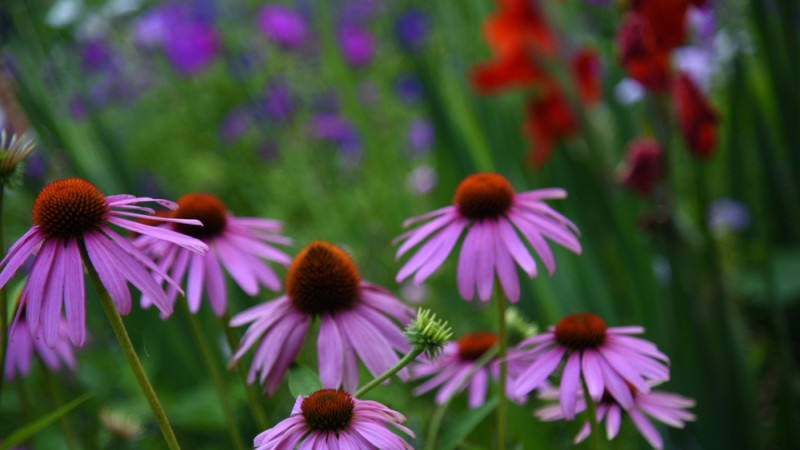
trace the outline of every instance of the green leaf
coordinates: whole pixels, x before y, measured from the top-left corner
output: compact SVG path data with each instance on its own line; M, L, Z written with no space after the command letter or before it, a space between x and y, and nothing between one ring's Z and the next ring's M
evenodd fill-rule
M800 300L800 279L797 275L800 271L800 248L795 247L776 250L772 262L772 271L770 276L764 269L755 269L743 271L738 278L735 286L738 294L751 304L761 306L767 306L771 302L770 297L774 295L774 299L780 307L788 307ZM769 282L774 283L770 286Z
M462 444L462 442L472 431L476 427L496 408L499 402L498 397L493 397L483 405L476 409L466 411L454 417L447 429L440 439L440 444L437 448L441 450L450 450L455 448Z
M33 436L63 416L67 414L78 406L86 401L94 395L92 391L79 397L67 404L50 413L19 429L10 434L0 445L0 450L9 448L21 443Z
M302 396L306 396L318 390L322 389L322 385L316 373L306 366L302 365L296 365L289 370L288 381L290 393L293 397Z

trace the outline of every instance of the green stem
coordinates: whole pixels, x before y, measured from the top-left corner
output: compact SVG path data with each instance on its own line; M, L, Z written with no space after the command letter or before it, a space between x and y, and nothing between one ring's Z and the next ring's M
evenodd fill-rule
M237 371L244 386L247 394L248 404L253 415L260 430L265 430L269 428L269 422L266 413L261 404L257 393L254 388L247 383L247 376L244 364L239 363L237 366ZM227 341L231 352L235 352L238 345L238 338L234 330L228 325L230 320L227 311L221 318Z
M353 397L357 398L362 396L370 390L384 381L389 378L408 364L424 351L424 346L416 346L396 364L381 375L368 383L356 391Z
M49 368L43 364L41 364L43 371L46 384L54 406L54 410L58 410L64 405L60 394ZM70 450L75 450L80 449L68 418L68 414L64 414L59 419L60 424L62 429L66 446Z
M585 381L582 381L584 394L587 406L586 412L587 411L589 418L591 439L590 440L592 450L600 450L600 433L596 413L596 407L595 403L589 394L588 388Z
M507 426L506 377L507 379L507 365L505 359L507 352L507 336L505 312L506 306L506 301L499 286L496 291L496 297L498 308L498 336L499 350L498 354L499 362L499 378L498 383L499 397L497 413L497 446L498 450L503 450L506 448Z
M190 326L191 332L196 344L200 350L202 358L211 377L224 416L228 425L229 432L236 448L240 450L244 450L245 446L240 435L238 426L228 401L229 396L225 386L223 377L219 368L219 362L215 359L214 354L203 335L202 329L195 315L190 312L188 305L185 301L179 301L180 307Z
M425 446L425 450L435 450L436 446L438 433L445 414L454 396L452 394L445 402L438 406L432 417L428 434ZM459 392L464 384L473 377L475 373L488 363L498 354L499 346L494 346L488 350L476 360L474 365L458 384L458 385L452 392Z
M80 251L83 261L104 309L128 363L145 396L167 444L170 450L179 450L180 446L163 408L150 382L138 357L120 315L101 281L88 256L83 240L79 240Z

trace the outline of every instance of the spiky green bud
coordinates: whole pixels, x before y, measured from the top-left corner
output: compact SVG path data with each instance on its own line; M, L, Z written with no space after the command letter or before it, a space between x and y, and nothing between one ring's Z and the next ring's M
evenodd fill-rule
M404 333L410 344L416 347L422 347L427 359L434 359L442 349L444 345L453 335L452 329L446 320L437 319L435 314L427 309L420 308L416 318L406 328Z
M35 147L35 140L26 138L25 134L19 137L15 133L9 140L6 131L0 132L0 183L6 186L14 188L18 181L20 172L21 162L28 157Z

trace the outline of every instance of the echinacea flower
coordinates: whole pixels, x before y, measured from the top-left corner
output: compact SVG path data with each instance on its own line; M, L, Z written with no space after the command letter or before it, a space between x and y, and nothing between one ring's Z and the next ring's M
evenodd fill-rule
M396 351L404 353L410 349L399 324L406 325L414 312L399 301L387 290L362 280L354 263L342 249L323 241L312 241L296 255L287 273L285 295L243 311L232 318L230 326L238 326L251 323L230 363L235 366L250 347L256 346L247 382L253 383L258 372L266 394L273 395L287 369L301 348L309 322L313 319L320 319L320 326L317 344L320 379L324 388L335 388L343 386L346 392L354 392L358 382L357 355L374 377L380 375L399 361ZM404 368L398 374L403 380L408 374Z
M438 405L442 404L454 395L460 393L469 385L468 404L469 408L477 408L485 402L490 376L495 379L499 377L496 357L488 364L479 368L469 379L465 379L475 367L475 362L488 351L497 345L498 339L494 333L488 332L472 332L461 336L457 341L446 344L440 356L432 361L426 361L412 367L412 378L416 379L427 377L432 377L418 386L413 391L414 395L420 395L440 386L434 401Z
M560 383L560 403L566 418L572 420L576 412L577 392L583 379L591 397L595 402L600 401L605 390L625 409L630 409L634 404L629 384L647 394L651 389L645 379L663 381L669 379L669 368L660 361L669 362L668 357L659 351L653 343L630 335L642 333L644 329L638 326L614 327L609 328L600 317L586 312L567 316L560 320L557 325L546 332L520 342L515 351L518 358L533 359L533 363L518 375L510 392L517 396L525 395L536 388L554 372L563 358L567 356Z
M288 265L290 257L271 244L291 245L292 240L279 234L282 226L278 220L234 216L227 211L225 205L215 196L205 193L189 193L178 199L176 208L171 217L200 221L204 226L197 227L176 223L171 224L172 230L197 239L208 245L209 251L204 254L193 253L179 245L158 240L148 236L137 238L134 242L137 246L153 256L160 269L178 283L186 276L186 297L190 311L196 313L199 309L204 290L215 314L220 317L225 313L227 302L225 278L222 270L223 266L244 292L251 296L258 295L260 284L274 291L280 290L281 284L277 274L265 261ZM173 285L166 289L170 307L174 306L178 291ZM149 306L151 300L145 294L142 298L143 306Z
M62 318L58 318L58 330L56 340L53 347L47 346L41 336L41 329L38 337L32 334L25 319L21 317L15 327L9 330L8 339L8 346L5 357L5 379L11 381L18 375L24 378L29 374L33 357L35 352L49 370L58 371L63 364L73 370L77 364L74 354L72 345L69 340L66 321Z
M407 420L403 415L375 401L361 400L354 398L345 392L331 389L323 389L304 397L299 395L289 417L273 427L259 434L254 440L255 450L278 450L295 448L299 444L301 449L374 449L391 450L414 449L386 425L388 424L415 439L414 432L402 425Z
M633 401L633 406L629 408L624 408L610 395L606 392L597 404L596 417L598 424L605 420L606 435L608 440L613 440L619 432L622 418L624 414L630 417L635 426L651 446L659 450L663 448L663 440L660 435L647 416L672 427L683 428L686 421L695 421L695 415L685 410L696 405L694 400L674 393L657 391L641 392L629 385ZM536 417L543 421L549 421L560 420L566 417L560 403L540 408L535 413ZM581 442L591 434L591 428L588 420L580 429L574 440L575 445ZM576 412L580 413L586 409L586 403L581 392L577 392L578 398L576 405ZM557 388L539 395L544 398L556 399L559 395Z
M555 259L546 241L545 237L579 254L581 247L576 236L579 231L572 222L546 204L543 199L566 198L566 192L559 188L540 189L517 194L506 178L494 173L479 173L467 177L459 184L453 200L454 204L405 221L404 228L423 221L428 222L396 238L395 242L403 242L395 255L399 258L418 244L423 243L395 276L398 283L414 274L413 283L420 284L442 265L455 246L462 234L467 232L459 256L457 275L459 294L466 300L472 300L476 286L480 300L489 301L496 274L507 298L512 302L518 302L520 291L515 262L532 278L538 274L536 264L527 246L519 237L522 233L551 275L555 270Z
M43 188L38 195L33 206L33 225L10 249L0 264L0 289L8 282L31 254L37 254L23 290L17 318L24 307L27 322L32 335L38 335L40 328L47 345L54 346L58 337L60 316L63 302L70 339L77 347L82 346L86 338L85 315L85 297L82 260L83 251L121 314L130 313L131 297L126 283L129 282L150 298L163 313L170 315L172 308L167 296L147 269L162 277L167 277L148 257L110 227L112 225L173 243L200 253L207 251L207 246L198 240L174 231L137 223L134 219L153 218L137 212L152 213L151 209L136 205L145 202L155 202L169 208L177 207L173 202L124 194L107 196L89 182L78 178L57 180ZM195 220L160 218L159 220L181 223L187 225L201 225Z

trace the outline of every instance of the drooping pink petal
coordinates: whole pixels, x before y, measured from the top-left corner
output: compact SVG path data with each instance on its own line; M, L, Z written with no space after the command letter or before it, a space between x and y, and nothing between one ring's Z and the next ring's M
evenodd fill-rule
M68 332L71 342L77 347L82 347L85 341L86 334L85 313L85 295L84 280L80 253L76 239L70 239L67 244L65 251L64 258L66 271L65 274L65 287L64 292L66 316L68 328Z
M404 228L406 228L415 223L426 220L433 217L448 213L455 213L457 209L454 205L450 205L435 210L422 215L413 217L406 220L402 224Z
M473 409L478 407L484 404L488 388L488 379L489 381L488 371L480 368L473 376L469 385L468 400L468 406Z
M151 236L158 239L165 240L193 251L199 253L204 253L208 251L207 245L197 239L191 237L164 227L157 227L145 225L137 222L120 218L110 217L108 222L143 235Z
M663 448L663 441L660 435L656 429L652 424L642 413L634 409L627 412L636 427L651 446L659 450Z
M510 223L504 220L499 220L497 230L504 245L508 252L522 269L526 273L531 277L537 276L537 270L535 262L527 249Z
M322 383L322 387L336 389L341 385L343 357L342 352L342 339L335 321L330 315L325 314L321 316L321 320L317 346L319 367L319 375Z
M223 239L216 239L215 246L221 261L231 276L237 283L248 295L253 296L257 294L259 289L256 279L248 265L249 260L256 259L246 253L239 252L226 241Z
M495 267L498 279L507 299L512 303L518 302L520 295L520 289L516 266L515 266L511 255L503 242L499 239L495 239Z
M432 234L450 223L456 219L455 214L448 214L437 218L416 229L410 231L403 235L403 236L408 238L398 249L396 253L396 259L400 257L412 248Z
M433 255L423 264L419 268L414 278L414 283L419 285L441 266L447 257L452 251L468 222L465 220L458 219L449 225L436 236L442 238L435 250ZM432 245L433 238L427 244Z
M212 310L217 317L222 317L225 313L227 301L224 275L215 254L211 250L204 256L205 268L205 283L206 295L211 304Z
M65 250L62 243L58 242L45 288L40 324L45 341L50 348L54 347L58 336L59 325L64 297L65 272L66 272Z
M205 256L196 253L191 255L191 259L187 279L187 295L186 297L190 312L197 313L200 307L202 296L202 288L204 283L205 273Z
M621 421L621 410L619 406L615 404L613 405L609 405L606 421L606 430L608 440L613 440L619 432Z
M57 249L60 243L52 241L44 241L33 263L30 274L22 295L26 302L26 319L32 336L36 336L39 332L40 316L45 298L47 284Z
M39 227L35 226L30 229L12 245L4 259L0 263L0 267L5 266L0 275L0 288L4 286L12 278L16 272L25 262L30 255L45 238L39 231Z
M601 356L593 349L587 349L583 351L581 360L582 364L582 370L583 378L590 396L595 402L599 402L602 397L604 388L603 375L598 360Z
M579 383L581 372L581 360L579 351L573 351L568 358L561 377L560 394L560 402L563 409L566 420L573 420L575 416L575 409Z
M475 270L479 297L481 301L488 301L491 297L494 283L495 265L495 241L497 233L495 229L496 220L487 220L489 219L477 223L473 223L473 228L480 231L478 245L480 249L479 256L476 261L478 265Z
M459 257L457 272L457 281L459 293L462 298L468 300L472 299L477 279L477 263L480 257L479 228L473 226L467 233L462 245L462 248Z
M566 352L566 348L560 346L556 346L543 354L527 369L519 376L515 383L513 391L515 396L524 396L537 387L553 372Z
M128 288L123 274L116 270L106 249L107 241L96 234L88 234L84 236L84 240L88 256L92 266L97 272L101 282L108 292L118 311L124 315L130 312L131 299L130 292Z

